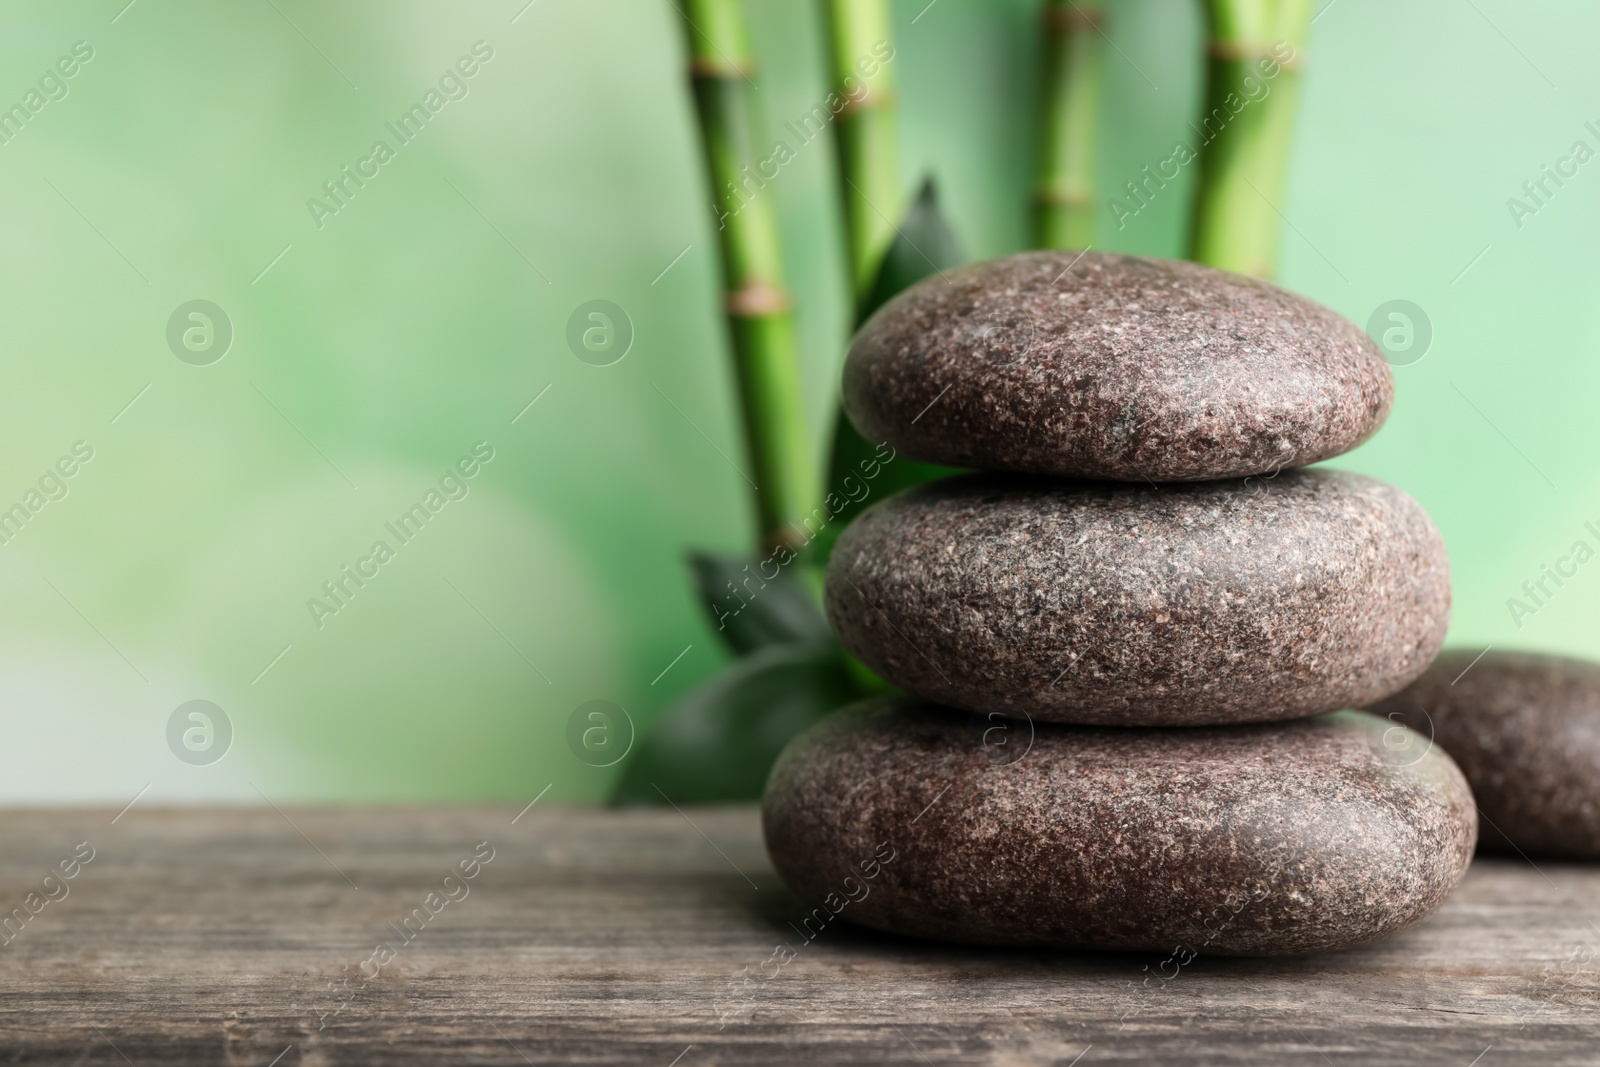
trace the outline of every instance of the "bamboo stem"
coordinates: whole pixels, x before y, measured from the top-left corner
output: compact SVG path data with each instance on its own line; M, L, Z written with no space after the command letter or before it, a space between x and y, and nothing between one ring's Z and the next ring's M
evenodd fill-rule
M765 192L745 93L754 65L740 0L681 0L689 45L690 73L708 175L717 212L728 322L763 548L805 543L801 519L818 506L821 490L805 422L796 338L783 278L779 235L770 194Z
M1088 247L1093 241L1096 211L1094 169L1103 62L1104 8L1090 0L1048 0L1042 12L1045 41L1042 91L1039 168L1036 189L1035 246L1057 249Z
M1207 0L1209 51L1205 110L1198 129L1202 139L1199 180L1191 228L1190 259L1266 279L1275 274L1281 205L1311 6L1309 0Z
M906 204L899 171L890 12L887 0L823 0L829 37L831 91L842 96L843 106L834 122L854 305L858 324L862 304L875 282L878 270Z

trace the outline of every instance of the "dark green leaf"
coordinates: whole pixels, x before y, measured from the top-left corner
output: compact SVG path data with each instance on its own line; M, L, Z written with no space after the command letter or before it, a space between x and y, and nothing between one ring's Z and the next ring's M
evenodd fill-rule
M935 181L930 177L925 179L918 195L909 207L896 235L885 254L874 283L858 310L856 321L858 326L887 301L904 289L930 275L961 265L965 260L957 239L939 207Z
M865 508L903 489L960 472L958 468L920 462L896 453L886 446L880 448L865 441L841 411L836 427L829 483L840 506L807 547L808 558L819 566L825 563L840 533ZM853 491L860 499L850 500L851 486L865 487L865 496L859 488ZM893 456L885 462L878 457Z
M648 729L626 766L612 799L617 804L661 804L664 796L676 803L754 800L761 796L770 767L789 740L831 711L860 698L838 647L795 644L767 646L735 661L720 674L678 700Z
M759 560L695 553L689 557L697 582L699 593L720 636L734 653L741 656L770 645L791 643L834 644L834 639L815 597L796 568L803 565L796 562L781 570L771 558Z
M829 712L885 685L859 664L852 664L832 636L797 561L774 575L773 563L697 554L691 558L701 597L722 637L740 659L668 708L641 740L626 766L613 799L619 803L699 802L758 799L773 761L791 738ZM824 560L838 532L861 508L900 489L951 473L952 469L914 461L868 443L841 416L835 436L830 477L834 501L845 503L808 547L810 560ZM902 289L929 275L959 265L963 258L953 234L939 210L934 183L928 180L909 209L856 321L860 322ZM864 495L850 486L867 485Z
M820 564L826 561L841 530L869 505L904 488L957 473L957 469L897 456L885 464L880 459L888 450L864 440L840 410L837 416L828 484L837 499L845 502L809 547L811 558ZM862 322L897 293L929 275L960 265L963 258L957 239L940 211L934 180L928 178L908 210L900 230L885 255L875 283L857 318ZM849 500L847 476L867 485L867 493L863 499ZM881 465L881 474L865 479L865 474Z

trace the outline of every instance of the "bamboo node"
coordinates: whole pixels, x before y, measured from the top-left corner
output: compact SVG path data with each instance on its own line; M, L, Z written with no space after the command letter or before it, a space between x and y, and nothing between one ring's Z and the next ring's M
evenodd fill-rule
M1096 206L1094 194L1078 190L1066 190L1045 188L1034 191L1035 203L1045 207L1058 207L1070 209L1092 208Z
M853 98L845 94L840 94L845 103L840 110L837 117L841 119L851 116L858 112L876 109L885 109L892 105L894 98L893 91L885 89L869 89L867 92Z
M788 296L783 290L760 280L751 280L735 290L728 292L726 299L727 313L733 316L749 318L780 314L789 310Z
M1073 3L1065 7L1052 5L1046 8L1043 13L1045 28L1050 32L1060 34L1069 34L1088 29L1103 30L1105 25L1105 13L1100 8Z
M750 77L755 73L756 68L754 63L728 60L720 57L697 56L692 57L689 64L690 77L694 79L723 79L730 80Z
M1245 61L1253 59L1270 59L1285 70L1296 71L1300 68L1301 54L1295 49L1288 60L1279 59L1276 50L1282 42L1211 41L1208 46L1208 56L1213 59L1227 61Z
M796 524L791 522L778 529L767 534L762 543L763 550L769 553L775 553L783 549L797 554L808 545L811 539L798 529Z

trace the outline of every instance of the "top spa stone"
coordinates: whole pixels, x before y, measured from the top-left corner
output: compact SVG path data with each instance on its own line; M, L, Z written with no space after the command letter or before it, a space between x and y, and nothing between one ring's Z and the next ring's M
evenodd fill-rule
M976 468L1121 481L1195 481L1244 476L1309 464L1348 451L1376 432L1391 408L1394 382L1382 352L1359 327L1317 303L1258 280L1190 263L1090 252L1031 252L950 271L914 286L881 308L857 333L843 372L843 401L850 419L869 441L886 442L914 459Z

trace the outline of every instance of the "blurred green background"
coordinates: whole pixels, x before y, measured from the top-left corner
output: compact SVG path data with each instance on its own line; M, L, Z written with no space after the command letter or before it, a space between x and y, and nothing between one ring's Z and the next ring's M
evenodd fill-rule
M94 54L0 149L5 257L0 262L0 510L20 502L79 440L94 454L0 550L0 801L28 803L203 798L275 802L533 798L598 800L619 770L582 764L565 743L568 715L589 699L614 700L640 727L725 660L681 562L689 547L743 552L753 536L731 388L708 201L687 95L679 17L666 0L182 4L109 1L5 5L0 106L21 101L79 40ZM1519 227L1506 202L1600 123L1600 10L1562 2L1324 0L1314 24L1286 201L1280 281L1363 323L1386 300L1415 301L1435 331L1425 359L1397 369L1398 402L1380 437L1336 463L1396 482L1429 508L1450 544L1456 580L1452 644L1600 654L1600 566L1584 569L1519 628L1505 602L1600 519L1600 464L1585 441L1595 423L1600 161L1590 163ZM974 259L1026 246L1038 54L1036 4L1019 0L912 0L895 6L905 180L936 174L949 216ZM1103 197L1169 152L1199 105L1201 16L1189 0L1112 2L1099 181ZM767 188L782 218L819 456L832 419L848 314L830 141L816 139ZM766 143L826 94L817 7L807 0L749 0ZM1178 256L1190 169L1121 231L1104 212L1096 248ZM624 308L636 334L626 358L602 368L579 361L564 340L573 309L598 298ZM224 760L189 767L167 749L168 716L193 698L224 708L236 734ZM173 310L198 298L222 307L235 333L225 357L204 367L180 361L165 339ZM481 440L495 456L409 545L384 531ZM409 144L385 130L481 40L494 53ZM382 537L397 554L320 629L306 603ZM382 137L396 154L319 229L306 202Z

